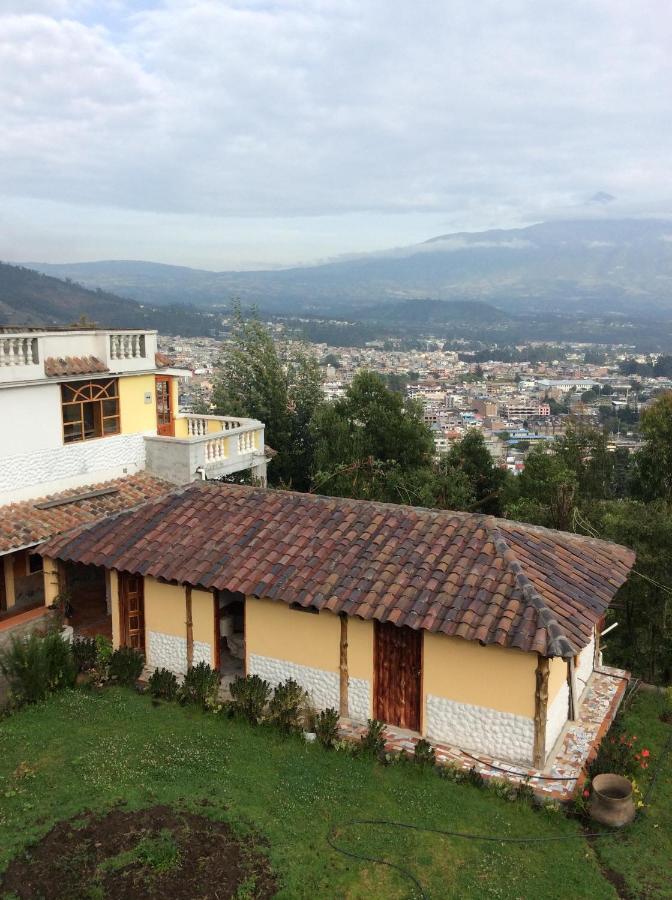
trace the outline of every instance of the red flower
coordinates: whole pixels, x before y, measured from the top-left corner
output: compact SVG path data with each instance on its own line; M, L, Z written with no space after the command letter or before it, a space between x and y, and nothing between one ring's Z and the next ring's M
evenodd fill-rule
M641 752L642 757L646 758L650 756L650 751L647 749L643 749Z
M583 792L583 797L586 798L590 796L590 791L587 789L586 788Z

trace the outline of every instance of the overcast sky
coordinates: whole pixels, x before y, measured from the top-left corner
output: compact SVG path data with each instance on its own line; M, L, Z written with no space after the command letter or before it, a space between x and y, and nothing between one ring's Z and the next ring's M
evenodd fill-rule
M560 216L672 213L672 2L666 0L204 0L0 0L0 259L59 262L111 258L136 258L215 268L289 263L408 244L451 231L514 226ZM598 191L616 198L608 202L589 202Z

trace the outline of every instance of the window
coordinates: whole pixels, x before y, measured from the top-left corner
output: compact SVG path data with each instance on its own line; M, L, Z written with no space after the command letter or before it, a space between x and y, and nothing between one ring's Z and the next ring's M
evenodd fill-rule
M43 571L43 559L39 554L31 553L27 553L27 575L35 574Z
M120 427L118 383L116 378L107 380L78 382L61 385L63 429L64 442L69 443L83 441L119 433Z

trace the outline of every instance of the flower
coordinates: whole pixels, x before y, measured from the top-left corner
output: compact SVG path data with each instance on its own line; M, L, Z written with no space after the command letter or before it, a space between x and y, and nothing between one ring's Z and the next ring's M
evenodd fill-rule
M650 755L650 751L646 748L641 751L641 756L645 758L649 757Z
M586 788L583 792L583 797L586 798L590 796L590 791L587 789Z
M635 753L634 755L634 759L637 760L641 759L640 758L640 754L639 753Z

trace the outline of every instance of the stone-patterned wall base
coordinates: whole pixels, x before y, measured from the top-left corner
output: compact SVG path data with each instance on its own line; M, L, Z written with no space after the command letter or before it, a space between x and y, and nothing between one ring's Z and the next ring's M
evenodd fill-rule
M430 738L500 758L528 764L533 760L534 728L533 719L496 710L457 702L428 694L426 705L426 733Z
M147 636L147 666L151 668L166 668L177 674L185 674L187 667L187 645L186 638L150 631ZM212 665L212 649L209 643L194 641L193 646L193 665L203 662Z
M102 480L106 471L112 472L128 466L130 474L145 467L145 446L143 433L116 435L89 441L29 452L24 455L6 458L0 470L0 495L6 492L28 488L43 482L53 483L90 475L93 480Z
M297 682L308 692L312 704L316 709L334 708L338 710L340 689L339 674L298 664L290 661L250 654L248 660L249 673L258 675L267 681L274 687L290 678Z
M348 696L349 716L352 720L365 723L371 714L371 684L368 680L356 678L349 678L348 689Z
M545 751L547 755L550 752L558 738L568 718L569 706L569 687L566 680L562 685L556 696L549 705L547 711L546 734L546 742Z

